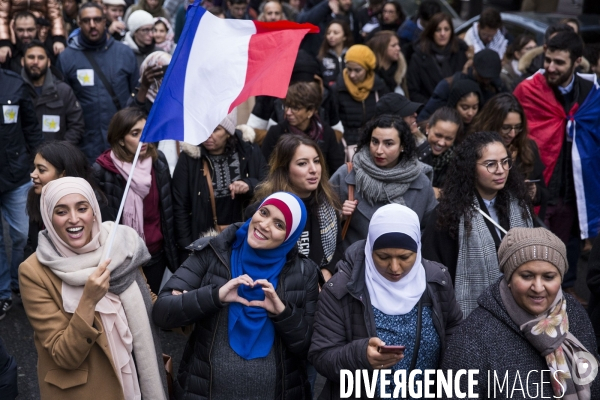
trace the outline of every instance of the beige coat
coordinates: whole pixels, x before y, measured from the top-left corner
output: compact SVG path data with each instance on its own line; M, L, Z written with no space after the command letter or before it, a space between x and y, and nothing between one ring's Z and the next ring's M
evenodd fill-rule
M48 268L38 262L35 252L19 266L19 279L23 305L29 320L34 330L34 340L38 355L38 377L41 399L73 400L78 399L119 400L124 398L122 387L114 365L99 313L96 313L93 326L88 325L77 313L71 314L64 311L61 293L62 281Z

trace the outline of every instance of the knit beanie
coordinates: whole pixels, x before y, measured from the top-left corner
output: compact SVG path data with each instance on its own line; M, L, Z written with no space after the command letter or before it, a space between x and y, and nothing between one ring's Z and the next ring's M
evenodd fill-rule
M127 27L129 31L133 34L140 28L146 25L154 25L154 18L149 12L142 10L137 10L132 13L127 20Z
M347 50L345 57L345 63L354 62L358 64L364 68L368 71L373 71L376 67L376 56L370 48L365 45L354 45Z
M558 237L548 230L544 228L518 228L510 229L503 239L498 250L498 256L500 269L508 283L513 273L522 265L530 261L536 260L549 262L557 268L561 276L561 281L568 268L568 264L566 256L566 246Z
M476 93L478 97L481 105L482 96L480 86L474 80L468 79L461 79L459 80L454 80L448 98L447 102L447 106L454 109L462 97L470 93Z
M234 135L235 133L236 126L237 122L237 108L234 108L221 122L219 125L223 127L230 135Z

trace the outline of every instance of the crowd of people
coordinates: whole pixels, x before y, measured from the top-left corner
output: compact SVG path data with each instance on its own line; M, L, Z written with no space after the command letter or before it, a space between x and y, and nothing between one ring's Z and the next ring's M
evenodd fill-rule
M8 228L0 231L0 321L19 296L34 332L40 398L165 399L340 399L340 370L476 370L527 374L531 370L563 371L544 386L544 375L527 380L526 387L547 398L600 399L600 382L581 380L581 361L600 360L600 219L594 213L600 206L589 185L600 181L586 158L600 149L580 151L578 137L588 138L587 146L600 144L600 50L582 40L576 18L549 26L542 44L527 34L513 36L504 26L499 11L487 7L465 35L456 35L452 20L434 0L423 0L412 17L394 0L373 0L357 9L351 0L212 0L201 4L219 18L309 22L321 29L302 40L285 99L256 96L248 121L238 121L238 108L230 112L200 146L172 140L140 144L141 136L185 24L186 0L109 0L95 1L8 0L0 5L0 78L2 113L0 128L0 213ZM177 370L167 374L158 330L175 330L189 337ZM17 397L15 360L0 339L0 399ZM579 256L588 256L589 303L575 292ZM482 379L475 390L483 399L490 389ZM315 392L317 373L326 379L322 393ZM117 221L128 178L132 182ZM9 231L11 248L4 248L4 233Z

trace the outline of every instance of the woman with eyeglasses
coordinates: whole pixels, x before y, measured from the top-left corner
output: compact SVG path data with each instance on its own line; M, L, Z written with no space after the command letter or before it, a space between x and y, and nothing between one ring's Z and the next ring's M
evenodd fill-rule
M286 134L292 134L305 135L317 143L324 156L324 163L330 175L334 173L344 162L344 155L342 146L338 143L335 133L329 125L322 121L319 115L319 109L323 98L322 88L314 82L297 82L289 87L284 104L284 120L278 124L271 127L268 131L262 143L261 147L265 160L269 160L280 137Z
M545 166L541 160L538 147L535 141L529 138L527 122L523 109L516 97L509 93L501 93L489 100L475 119L472 126L473 131L493 131L499 133L512 158L517 170L524 176L534 206L540 206L538 214L543 220L546 207L548 192L543 176Z
M533 227L532 212L527 189L522 175L515 170L511 171L513 162L501 137L496 132L476 132L468 136L455 150L456 155L449 169L437 207L428 219L423 238L423 257L447 266L454 284L457 299L465 318L476 308L479 295L500 277L498 265L497 251L501 241L508 230L515 227Z

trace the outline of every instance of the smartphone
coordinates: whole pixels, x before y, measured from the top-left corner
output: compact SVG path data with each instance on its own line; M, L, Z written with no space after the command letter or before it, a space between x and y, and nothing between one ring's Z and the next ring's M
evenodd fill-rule
M537 179L533 180L525 180L525 183L536 183L540 182L540 179Z
M387 346L379 346L378 349L379 353L385 354L386 353L402 354L405 350L405 346L399 345L389 345L391 346L385 345Z

